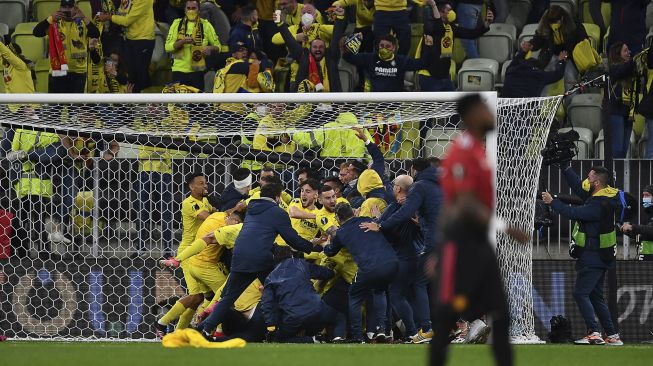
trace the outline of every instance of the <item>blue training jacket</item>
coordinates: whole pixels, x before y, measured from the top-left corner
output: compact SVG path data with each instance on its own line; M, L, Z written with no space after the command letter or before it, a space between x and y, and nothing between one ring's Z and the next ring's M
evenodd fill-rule
M260 307L263 312L267 326L277 326L281 324L294 324L299 323L320 311L322 300L313 287L312 279L321 280L329 280L334 276L334 272L328 268L312 264L303 259L291 258L283 261L274 269L266 279Z
M273 249L276 236L280 235L290 247L309 254L314 246L308 241L300 237L292 227L288 214L271 199L262 198L250 201L241 231L235 242L231 267L231 271L238 272L254 273L271 270L273 263Z

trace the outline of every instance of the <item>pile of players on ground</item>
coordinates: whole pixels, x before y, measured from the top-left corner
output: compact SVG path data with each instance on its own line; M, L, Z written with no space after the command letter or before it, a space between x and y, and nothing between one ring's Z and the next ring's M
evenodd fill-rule
M412 161L411 175L399 175L391 182L387 182L382 152L358 130L357 135L364 141L373 162L368 167L359 161L350 161L341 165L339 178L334 176L319 181L307 170L299 171L299 199L284 190L280 179L271 167L260 170L258 184L253 184L251 171L240 167L233 174L233 181L221 194L221 208L213 208L207 201L208 188L205 177L200 173L190 175L186 182L192 194L182 203L183 237L177 255L160 262L162 266L182 268L188 291L156 324L157 335L161 337L172 329L172 323L176 321L176 330L193 327L214 341L242 338L249 342L271 341L300 343L327 342L378 342L428 343L432 337L427 288L429 282L421 269L434 241L435 223L441 198L436 179L436 161L419 158ZM478 319L471 326L462 320L452 334L455 342L483 342L490 329Z

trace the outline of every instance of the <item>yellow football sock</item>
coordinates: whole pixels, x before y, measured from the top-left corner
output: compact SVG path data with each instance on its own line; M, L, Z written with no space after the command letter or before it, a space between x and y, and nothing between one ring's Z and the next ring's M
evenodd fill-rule
M177 301L174 305L159 321L160 324L167 325L171 322L177 319L187 310L185 306L179 301Z
M190 309L190 308L185 311L184 311L179 318L176 329L183 329L188 328L192 320L196 310L194 309Z
M198 307L197 312L198 313L202 313L208 306L211 302L210 300L204 299L201 305Z
M175 257L175 259L181 262L199 253L207 247L207 243L201 239L197 239Z

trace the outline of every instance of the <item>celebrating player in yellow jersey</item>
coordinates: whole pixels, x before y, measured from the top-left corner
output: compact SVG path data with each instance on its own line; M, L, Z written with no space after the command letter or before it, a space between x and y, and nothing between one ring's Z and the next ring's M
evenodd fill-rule
M243 214L235 210L230 213L218 212L211 215L206 219L197 231L196 240L175 258L163 261L162 265L175 266L172 262L181 261L189 294L177 302L156 324L156 331L159 336L164 335L168 324L178 318L180 319L177 325L178 330L187 327L200 304L204 300L206 306L225 282L229 271L224 264L220 261L225 250L233 248L233 246L242 226ZM199 254L193 247L200 247ZM191 256L193 250L198 254Z
M319 210L315 205L318 197L319 187L319 183L315 179L309 178L300 183L300 198L292 201L288 208L288 212L291 219L291 226L297 231L300 236L309 241L315 238L319 232L319 230L315 222L316 214Z

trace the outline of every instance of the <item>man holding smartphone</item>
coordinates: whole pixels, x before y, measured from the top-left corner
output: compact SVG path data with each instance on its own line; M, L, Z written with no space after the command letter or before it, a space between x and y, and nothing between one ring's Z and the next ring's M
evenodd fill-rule
M88 52L87 47L89 38L97 38L101 35L98 29L75 3L75 0L61 0L60 8L47 18L36 25L33 30L33 35L37 37L44 37L51 33L51 28L55 29L60 36L56 39L49 37L50 49L61 47L63 52L50 52L51 69L48 84L48 92L53 93L83 93L85 89L87 73L87 62Z

